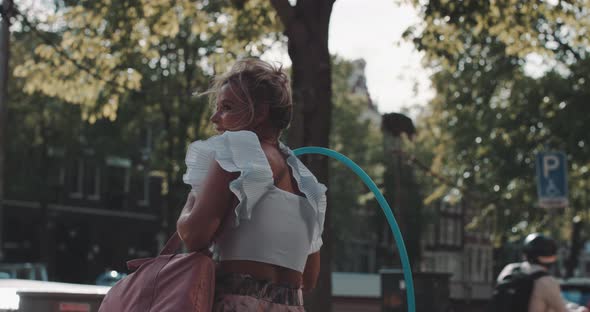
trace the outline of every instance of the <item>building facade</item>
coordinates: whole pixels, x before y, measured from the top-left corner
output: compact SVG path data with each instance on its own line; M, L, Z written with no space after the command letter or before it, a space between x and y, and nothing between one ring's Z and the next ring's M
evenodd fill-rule
M88 145L82 149L48 148L47 156L42 162L37 159L9 159L7 181L13 181L5 193L2 230L4 230L2 249L5 263L40 263L46 266L50 280L79 283L94 283L97 276L107 270L116 270L126 272L125 262L129 259L154 256L166 237L162 230L162 177L149 170L149 145L134 155L117 155L101 154ZM40 165L47 169L39 170Z
M423 271L450 273L450 291L452 299L461 300L486 300L491 297L494 283L493 264L493 246L490 239L491 229L491 224L485 221L473 229L467 226L475 215L475 209L469 206L468 202L462 198L458 190L455 189L428 208L435 213L432 220L426 227L426 234L423 241L423 250L421 267Z

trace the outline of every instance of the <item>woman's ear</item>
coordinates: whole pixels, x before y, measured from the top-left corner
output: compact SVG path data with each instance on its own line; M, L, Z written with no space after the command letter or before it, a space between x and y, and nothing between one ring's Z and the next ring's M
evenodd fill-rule
M261 104L255 109L254 124L256 126L267 121L270 115L270 109L269 105L265 103L266 104Z

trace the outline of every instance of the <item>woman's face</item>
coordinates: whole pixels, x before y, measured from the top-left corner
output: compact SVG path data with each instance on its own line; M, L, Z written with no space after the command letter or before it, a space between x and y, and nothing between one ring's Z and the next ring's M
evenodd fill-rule
M216 110L210 119L215 126L216 129L220 134L229 130L244 130L248 126L248 122L250 118L250 114L248 106L244 101L240 99L228 84L225 84L221 89L217 98Z

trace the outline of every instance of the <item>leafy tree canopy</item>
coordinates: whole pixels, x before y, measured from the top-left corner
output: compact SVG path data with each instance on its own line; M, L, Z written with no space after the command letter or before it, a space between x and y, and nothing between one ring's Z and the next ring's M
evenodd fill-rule
M279 39L278 22L271 7L263 1L249 1L238 10L230 1L165 1L130 0L126 1L67 1L40 26L23 18L27 13L20 16L23 24L34 29L46 41L34 48L34 56L15 67L14 75L25 80L24 90L30 94L38 92L81 106L83 117L92 122L101 116L114 120L123 97L131 91L138 92L147 78L141 67L153 67L156 63L164 70L170 61L168 53L172 51L190 53L169 41L175 37L197 51L189 63L182 64L175 70L182 71L192 64L197 64L209 74L224 69L231 60L244 55L259 55ZM49 35L56 35L60 38L56 42L48 39Z
M431 201L447 193L452 185L458 186L471 206L481 209L471 225L477 225L487 217L494 217L496 238L510 234L519 236L530 230L550 230L567 236L564 225L569 223L574 214L589 217L583 210L589 203L587 195L590 177L590 151L587 132L584 127L590 120L590 111L584 100L588 98L588 79L590 72L588 32L590 7L588 1L440 1L418 2L410 1L420 8L423 20L420 24L407 30L404 36L414 42L418 50L425 52L425 63L436 71L431 80L437 93L420 120L417 143L431 147L431 152L422 154L430 163L433 172L449 179L452 183L433 180ZM544 150L564 150L569 158L570 208L563 213L543 210L537 207L534 161L535 153ZM534 58L543 59L543 65L532 69L531 63Z

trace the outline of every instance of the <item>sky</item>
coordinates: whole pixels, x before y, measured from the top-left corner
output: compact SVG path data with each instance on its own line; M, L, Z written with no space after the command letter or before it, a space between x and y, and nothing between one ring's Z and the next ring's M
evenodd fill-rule
M331 20L329 36L329 48L331 53L350 60L364 58L367 64L366 70L367 84L371 97L377 104L379 111L383 113L400 112L402 108L414 105L425 105L429 99L433 97L434 93L430 86L429 72L421 66L421 54L415 50L410 42L405 42L401 36L407 27L420 21L416 11L412 6L395 4L395 0L337 0L334 4ZM413 92L416 83L418 92Z

